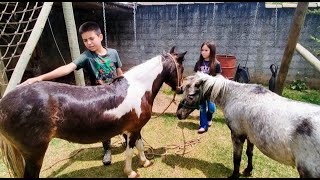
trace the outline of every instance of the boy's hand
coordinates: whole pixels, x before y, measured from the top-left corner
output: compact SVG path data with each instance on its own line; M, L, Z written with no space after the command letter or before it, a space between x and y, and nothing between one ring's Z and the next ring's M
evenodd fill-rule
M96 80L97 84L101 84L99 85L105 84L105 81L101 80Z
M35 78L30 78L25 81L22 83L16 86L17 87L28 85L32 84L36 82L40 81L42 80L38 77L33 77Z

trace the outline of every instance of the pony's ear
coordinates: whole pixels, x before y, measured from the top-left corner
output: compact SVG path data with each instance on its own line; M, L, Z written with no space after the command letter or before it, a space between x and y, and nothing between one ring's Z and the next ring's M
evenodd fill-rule
M201 77L202 74L205 74L203 72L197 71L195 75L194 74L195 79L194 77L195 85L196 87L200 87L204 82L204 79L202 78Z
M179 58L183 58L187 52L186 50L184 53L179 54Z
M184 88L189 87L190 87L195 76L194 75L190 75L186 77L186 80L183 86Z
M202 79L200 79L196 81L195 86L195 87L199 88L204 82Z
M184 53L182 53L178 54L178 61L181 65L184 60L184 57L187 52L186 50Z
M170 49L169 53L172 54L176 51L173 50L175 50L176 46L174 46Z
M186 77L187 83L189 83L194 79L194 75L190 75Z

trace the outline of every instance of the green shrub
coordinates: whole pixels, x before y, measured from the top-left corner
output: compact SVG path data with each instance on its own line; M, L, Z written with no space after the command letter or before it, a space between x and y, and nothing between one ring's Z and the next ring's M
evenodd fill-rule
M294 90L303 91L301 90L306 90L307 88L306 82L304 80L298 79L296 80L294 80L290 85L290 89Z
M308 89L306 81L307 78L306 77L302 77L300 73L301 72L297 72L296 79L294 81L290 83L289 88L293 90L302 91Z

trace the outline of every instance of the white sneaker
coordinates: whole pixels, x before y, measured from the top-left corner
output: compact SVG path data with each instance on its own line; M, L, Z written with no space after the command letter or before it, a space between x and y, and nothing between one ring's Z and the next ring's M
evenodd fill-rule
M201 134L207 131L209 129L201 128L198 130L199 135L200 134Z
M208 121L208 126L210 127L212 125L213 121L211 120L212 121Z

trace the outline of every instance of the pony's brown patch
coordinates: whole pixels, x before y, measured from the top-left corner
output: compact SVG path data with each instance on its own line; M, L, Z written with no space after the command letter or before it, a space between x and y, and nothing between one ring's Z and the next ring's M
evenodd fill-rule
M255 86L252 90L253 93L258 94L263 94L267 93L267 90L263 87L260 85L256 85L258 86Z

